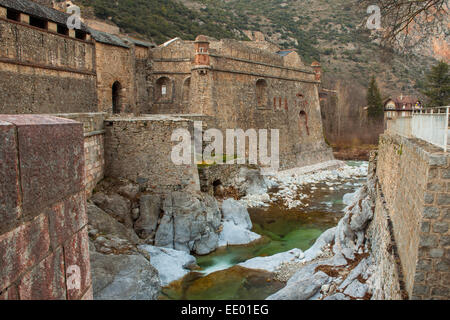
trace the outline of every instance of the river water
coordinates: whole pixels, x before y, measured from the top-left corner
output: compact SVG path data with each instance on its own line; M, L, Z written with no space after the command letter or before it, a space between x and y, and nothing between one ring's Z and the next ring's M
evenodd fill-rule
M257 256L267 256L297 248L307 250L324 231L336 225L343 215L344 204L341 200L345 194L355 192L365 181L364 177L352 177L333 181L333 185L324 181L304 186L300 189L300 193L308 195L301 208L289 209L275 203L265 208L252 208L248 209L253 225L253 231L263 236L262 239L248 245L222 247L209 255L196 257L200 269L190 273L180 280L172 283L167 287L163 288L160 299L181 300L255 300L264 299L282 288L285 284L274 279L271 273L258 270L250 270L236 265ZM362 162L351 161L346 163L351 166L358 166L367 165Z

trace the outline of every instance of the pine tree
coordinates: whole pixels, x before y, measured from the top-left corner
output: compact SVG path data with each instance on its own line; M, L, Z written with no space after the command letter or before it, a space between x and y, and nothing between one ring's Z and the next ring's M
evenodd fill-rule
M384 113L383 103L382 100L380 92L377 85L376 80L374 76L372 76L367 92L367 96L368 114L369 118L376 119L383 117Z
M432 67L430 71L426 76L423 93L425 95L429 98L429 102L427 106L431 107L448 106L450 103L450 84L449 67L447 63L441 61L436 65Z

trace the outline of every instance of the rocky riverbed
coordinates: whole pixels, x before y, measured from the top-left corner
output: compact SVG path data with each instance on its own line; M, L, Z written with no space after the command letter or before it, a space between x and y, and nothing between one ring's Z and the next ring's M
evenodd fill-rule
M335 162L324 165L256 177L252 171L251 179L239 177L237 183L247 189L246 194L240 201L228 199L221 202L208 195L197 193L174 192L163 196L141 192L138 187L126 181L103 181L88 204L89 229L92 273L95 299L151 299L162 298L179 299L204 298L243 299L263 299L279 290L283 292L286 280L305 264L316 259L329 259L332 255L332 247L328 248L331 236L322 235L314 247L307 250L323 231L336 225L342 214L344 194L354 192L363 182L367 167L365 163L350 163ZM359 195L346 196L346 203ZM324 236L328 242L319 249L317 244L325 241ZM224 293L220 286L228 288Z

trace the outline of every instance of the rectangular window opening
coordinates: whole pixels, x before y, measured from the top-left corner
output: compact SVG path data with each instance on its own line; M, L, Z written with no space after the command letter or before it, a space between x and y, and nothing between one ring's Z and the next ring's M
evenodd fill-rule
M36 27L43 29L47 29L47 21L43 19L31 16L30 17L30 25Z
M13 20L16 21L20 21L20 12L16 11L12 9L7 9L7 19Z
M59 24L57 26L57 33L64 35L69 35L69 30L66 26Z

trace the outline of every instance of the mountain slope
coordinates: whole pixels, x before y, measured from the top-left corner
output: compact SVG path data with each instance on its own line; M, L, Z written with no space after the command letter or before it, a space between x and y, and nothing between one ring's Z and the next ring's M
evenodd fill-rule
M367 13L356 5L356 1L339 0L118 0L82 0L73 2L82 5L83 14L93 13L97 18L113 21L125 32L141 36L159 43L177 36L186 39L194 39L199 33L218 38L246 39L243 30L262 31L268 39L283 48L297 48L299 53L307 63L317 60L321 62L325 72L324 85L330 87L335 87L337 82L342 81L356 84L361 88L366 87L371 74L376 75L384 96L401 92L405 94L417 94L424 73L435 60L428 57L413 54L403 55L381 47L372 40L370 31L360 26Z

